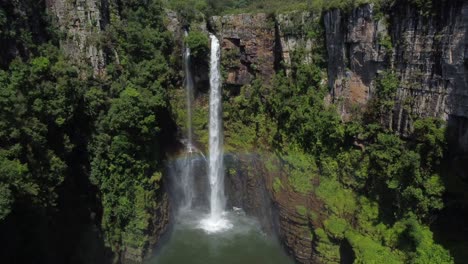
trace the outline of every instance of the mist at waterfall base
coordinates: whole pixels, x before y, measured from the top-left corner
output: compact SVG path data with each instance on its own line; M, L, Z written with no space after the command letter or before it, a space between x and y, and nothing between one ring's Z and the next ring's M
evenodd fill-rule
M175 222L167 239L159 246L154 255L146 263L153 264L166 264L191 263L196 264L263 263L280 264L293 263L285 254L275 238L263 232L259 223L255 218L247 216L241 208L233 208L226 210L226 198L224 192L224 165L222 119L222 98L220 64L220 44L217 38L211 34L210 79L210 110L209 133L209 154L208 159L194 145L192 141L191 114L192 110L193 82L190 70L190 50L186 48L184 59L186 79L188 120L187 121L187 138L184 142L186 151L183 155L168 164L168 171Z
M223 216L232 224L232 228L221 232L213 233L209 233L199 227L199 221L207 215L192 211L180 214L168 241L155 252L155 256L148 261L147 264L241 264L291 264L294 262L288 258L279 244L276 240L262 232L257 221L247 216L241 211L232 211L228 212Z
M285 253L275 236L264 232L260 223L256 218L248 216L241 208L227 208L223 212L221 217L231 227L214 232L200 223L211 217L210 204L210 183L208 177L208 160L203 157L201 152L195 152L171 161L168 166L168 170L173 183L180 182L180 178L184 177L187 166L191 168L191 174L194 178L191 207L186 206L186 198L183 193L183 187L179 184L173 184L171 196L174 212L173 223L168 233L146 264L237 264L242 263L251 264L290 264L294 263Z

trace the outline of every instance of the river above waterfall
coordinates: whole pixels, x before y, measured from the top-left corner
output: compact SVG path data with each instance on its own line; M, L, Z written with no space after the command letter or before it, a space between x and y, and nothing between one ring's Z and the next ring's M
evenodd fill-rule
M245 215L241 210L225 213L224 217L229 220L233 227L223 232L211 233L207 232L200 227L200 222L206 215L190 212L183 213L179 215L169 238L156 252L154 257L149 260L146 264L234 264L242 263L269 264L292 264L293 262L285 253L276 239L262 232L257 221L254 219Z

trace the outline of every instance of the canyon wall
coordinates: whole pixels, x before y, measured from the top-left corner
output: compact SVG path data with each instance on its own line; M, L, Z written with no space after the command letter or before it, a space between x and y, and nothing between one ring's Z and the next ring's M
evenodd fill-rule
M386 15L379 14L372 5L365 5L355 9L348 13L337 9L324 12L321 22L320 16L307 12L295 12L270 16L263 14L247 14L213 17L210 21L212 29L222 38L224 62L227 73L226 84L243 86L258 77L269 82L276 71L282 69L289 71L293 54L299 50L305 54L304 59L309 60L314 55L311 47L321 40L318 35L320 31L314 30L314 26L323 22L328 70L328 82L332 101L340 105L340 111L344 120L349 120L353 108L365 108L375 92L376 79L382 71L390 68L395 70L400 80L400 84L395 100L395 107L385 120L386 125L391 129L404 135L412 129L412 121L417 117L437 117L448 121L456 127L463 124L468 116L468 72L467 68L468 52L468 3L461 1L447 1L440 5L436 14L425 16L416 8L407 4L399 4ZM461 133L458 140L463 150L467 150L468 144L466 133Z
M329 91L328 101L335 103L344 121L352 120L355 109L364 110L376 92L376 81L383 72L392 69L396 74L400 82L395 98L394 108L382 121L386 127L404 136L412 130L413 121L419 117L434 117L444 119L448 125L448 136L451 154L465 156L468 149L468 1L445 1L437 5L435 14L424 14L415 7L404 3L398 4L386 14L379 13L373 5L364 5L349 12L345 12L337 9L324 12L322 16L307 12L294 12L275 15L253 14L230 15L210 18L210 27L223 42L223 65L226 72L225 80L228 86L243 86L256 79L262 80L264 84L269 85L274 74L279 71L292 72L294 52L302 52L304 61L313 62L314 47L324 42L326 63ZM275 178L287 178L279 172L268 172L262 162L244 161L239 157L242 166L252 166L261 179L237 171L228 173L228 188L234 188L248 194L266 184L268 194L260 197L246 195L243 200L239 197L233 197L233 204L250 208L246 212L260 210L259 204L264 204L265 196L272 200L276 211L271 212L277 221L269 226L275 226L286 249L300 263L318 263L314 239L309 235L310 231L323 226L321 201L313 195L304 196L291 189L276 193L272 186ZM304 205L317 215L301 215L296 205ZM467 177L462 166L460 177ZM315 26L323 25L323 33ZM341 248L345 251L346 245L337 245Z
M343 116L348 115L353 105L365 106L367 101L375 92L375 78L383 69L394 68L400 80L400 85L395 99L396 105L386 121L389 128L402 134L412 129L412 120L417 117L437 117L445 120L454 119L466 119L468 115L468 73L466 63L468 56L467 50L468 4L461 1L446 1L439 6L436 14L427 16L421 15L418 9L409 5L397 5L387 17L377 18L372 6L368 5L355 9L348 15L339 10L335 10L325 13L324 18L328 56L328 70L329 82L334 100L344 99L341 111ZM466 136L461 136L460 143L466 147Z
M209 28L221 39L226 84L239 87L258 79L269 85L274 74L283 70L290 74L296 52L304 53L303 59L309 62L313 61L314 46L324 45L328 77L324 82L328 83L330 90L329 100L337 103L343 120L351 120L354 107L364 109L375 92L377 78L382 71L391 68L395 70L401 82L395 100L395 107L385 120L386 126L404 135L411 128L414 117L440 117L448 122L452 141L459 153L467 153L468 146L468 2L460 1L444 1L433 16L422 15L416 8L402 3L385 15L379 14L372 5L365 5L348 12L333 10L320 14L305 12L294 12L274 15L260 14L244 14L213 17L209 21ZM320 213L322 205L314 195L305 196L289 189L279 193L274 192L273 179L288 177L280 172L269 172L261 158L234 157L230 160L233 170L228 171L228 193L235 194L238 189L246 196L231 195L229 205L243 207L248 213L257 215L267 228L278 232L287 250L300 263L316 263L314 240L310 235L310 231L322 225L321 215L302 215L296 205L302 205ZM106 54L99 46L97 39L111 19L113 1L101 0L47 0L47 8L56 19L61 30L67 36L61 40L62 49L77 62L92 65L95 75L105 74ZM163 194L158 208L154 208L150 244L140 248L123 248L121 252L121 263L141 262L149 247L155 244L168 223L169 211L167 195ZM169 27L174 31L180 30L176 15L169 11Z

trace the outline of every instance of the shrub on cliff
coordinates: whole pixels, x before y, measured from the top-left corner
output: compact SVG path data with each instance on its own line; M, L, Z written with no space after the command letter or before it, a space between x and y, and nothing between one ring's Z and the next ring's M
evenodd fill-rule
M190 31L188 35L185 39L185 44L190 48L192 57L196 61L194 62L199 62L208 61L210 48L209 47L209 40L208 36L204 33L203 32L194 30L195 31Z

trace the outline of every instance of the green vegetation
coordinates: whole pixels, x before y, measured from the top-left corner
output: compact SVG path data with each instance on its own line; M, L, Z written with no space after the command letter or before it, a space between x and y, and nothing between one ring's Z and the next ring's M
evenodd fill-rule
M370 238L357 233L351 232L346 233L346 238L349 242L355 252L356 256L354 263L358 263L362 264L367 263L388 263L393 264L404 263L403 259L397 253L393 252L387 247L382 246L381 244L375 241Z
M322 83L326 71L322 46L318 45L312 48L313 63L305 61L306 51L299 49L292 53L292 61L289 75L280 70L269 84L256 80L240 89L240 94L225 94L225 121L226 145L233 150L246 149L276 153L283 177L273 179L273 190L277 193L281 190L291 190L305 196L314 195L323 203L324 211L316 212L301 205L294 205L299 215L315 215L312 222L316 224L322 219L323 227L312 230L319 258L326 262L340 262L340 243L348 243L354 252L356 263L420 263L425 260L429 263L453 263L449 253L434 241L428 225L432 216L443 207L444 186L440 177L441 163L446 149L444 124L438 119L428 118L414 120L414 128L404 140L384 124L394 107L397 90L400 86L398 75L391 70L382 71L376 80L376 92L365 113L356 112L351 122L343 122L334 104L325 104L324 99L329 90ZM406 231L416 225L418 231L425 234L426 246L417 243ZM319 38L324 33L319 29L308 30ZM389 39L383 38L381 45L388 47ZM434 261L423 258L431 253ZM293 28L302 32L306 28Z
M305 206L301 205L297 205L296 208L297 213L302 216L305 216L306 218L307 214L307 208Z
M388 34L379 34L379 45L380 45L387 51L392 51L393 49L393 44L391 38Z
M284 164L283 168L289 176L288 178L290 186L297 192L305 194L309 192L313 189L312 182L313 178L317 176L318 169L316 165L314 160L309 156L302 154L291 152L286 156L282 156Z
M119 1L113 4L110 21L103 34L92 41L106 52L106 72L101 76L93 76L93 70L83 65L73 65L57 46L64 36L51 26L46 13L32 14L43 7L36 0L0 4L0 152L0 232L7 234L1 244L11 237L12 252L23 252L20 262L31 263L29 255L44 263L47 246L55 249L60 257L75 254L81 260L81 254L68 250L82 242L82 234L95 229L95 241L102 237L105 246L118 255L126 250L144 250L150 243L154 214L164 206L161 202L165 150L177 134L174 122L185 123L184 91L176 90L178 66L172 36L165 28L164 7L179 11L184 27L201 20L203 15L246 12L278 12L297 10L319 11L335 8L346 10L365 3L373 3L384 9L392 0L335 0L329 1L267 0L191 0L151 1ZM324 101L330 90L326 85L326 51L322 24L315 21L305 26L295 26L285 29L286 34L301 34L313 39L311 55L302 47L291 53L291 64L288 71L281 69L267 82L258 76L245 87L226 87L224 97L225 151L271 153L266 164L267 170L275 175L271 185L276 195L288 191L317 201L324 210L316 211L303 205L293 205L297 213L317 225L303 230L304 236L310 237L321 261L340 262L340 244L349 243L357 263L453 263L450 253L434 241L429 225L434 217L444 206L443 196L445 187L440 174L447 147L444 122L438 119L412 117L412 128L403 139L386 124L388 115L394 108L397 90L401 86L398 74L391 69L380 72L375 82L376 90L366 112L357 112L349 122L344 122L337 109L342 105ZM209 40L205 34L193 29L184 41L191 49L195 64L205 64L209 48ZM193 122L198 142L205 146L208 141L207 122L208 106L205 98L194 107ZM434 8L430 0L411 0L412 4L426 17ZM224 54L223 64L236 66L241 56L238 50ZM387 50L393 49L389 35L381 35L378 43ZM60 245L65 239L63 234L69 235L69 245Z
M186 45L190 48L192 57L193 58L197 61L202 61L209 57L209 40L205 33L198 31L190 31L188 35L185 40Z
M22 3L0 4L0 38L8 51L17 50L19 56L12 60L2 48L0 76L0 202L0 230L17 238L11 245L11 251L27 253L16 261L29 264L31 256L40 262L63 263L59 258L70 258L74 250L88 250L77 246L86 234L96 245L104 237L105 245L118 255L126 248L145 250L148 245L154 213L160 206L164 148L172 139L174 128L168 102L167 89L171 87L174 75L168 63L172 52L172 40L164 25L162 4L155 0L144 4L131 1L120 6L119 19L114 18L97 44L109 52L106 76L94 77L91 69L81 65L71 65L71 60L63 55L58 47L58 31L48 26L45 14L31 15L30 19L20 11L33 12L29 7L23 7ZM77 263L92 263L84 260L86 254L80 254L76 258ZM56 259L47 255L48 251L58 252ZM36 31L36 26L43 26L44 32ZM42 10L34 2L30 6ZM96 254L106 254L104 249ZM89 258L99 261L95 255ZM32 224L29 218L36 220Z
M276 177L278 178L275 178L273 185L273 189L276 193L280 192L283 187L283 185L280 178Z
M0 70L0 84L2 88L0 94L1 120L0 124L1 144L0 154L1 164L0 185L4 191L0 193L2 204L0 219L6 218L14 209L15 205L28 202L31 206L48 207L56 206L57 199L57 187L62 184L68 167L72 165L67 162L78 142L73 142L73 136L69 131L75 118L79 118L82 105L80 101L84 94L84 82L78 78L77 69L67 64L54 46L45 45L40 48L40 54L47 54L48 57L37 56L24 63L21 59L14 60L7 71ZM56 143L57 138L62 139Z
M328 1L322 0L188 0L177 0L173 1L167 1L168 5L190 21L197 17L196 10L208 16L224 14L255 13L263 12L264 13L287 12L291 11L304 10L320 13L324 10L335 9L349 10L360 5L371 3L380 7L385 7L392 4L395 0L332 0ZM413 0L418 6L424 6L424 0Z
M116 252L123 246L142 248L148 243L148 231L151 227L151 216L157 207L160 194L162 164L164 143L167 138L165 133L171 126L167 93L166 88L171 85L172 71L168 65L171 43L170 35L164 29L161 15L163 11L161 5L156 1L151 1L146 5L133 5L125 6L126 24L116 23L109 28L107 43L111 43L109 48L117 49L122 65L115 61L109 71L113 81L109 85L108 101L100 107L107 110L101 112L97 117L97 130L90 145L91 157L91 181L99 187L103 206L102 227L106 237L106 243Z

